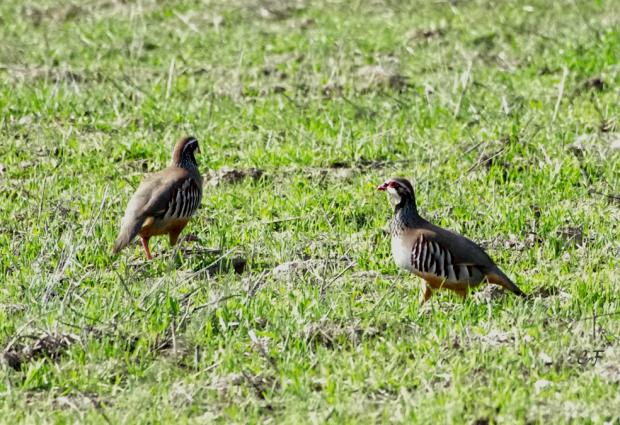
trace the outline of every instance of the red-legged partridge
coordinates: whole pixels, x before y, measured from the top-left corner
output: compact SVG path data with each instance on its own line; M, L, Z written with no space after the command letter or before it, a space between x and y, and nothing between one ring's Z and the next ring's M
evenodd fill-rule
M422 298L422 304L431 297L434 290L445 288L453 291L465 298L469 288L476 286L485 281L499 285L520 296L524 296L523 292L502 272L481 247L472 241L460 235L434 225L420 216L417 210L414 191L410 182L402 178L392 178L376 188L381 191L386 191L390 202L394 208L394 217L390 225L392 254L395 262L399 267L409 271L422 278L425 282Z
M121 228L113 248L113 254L117 253L131 242L136 235L140 235L147 258L152 259L148 244L152 236L168 234L171 246L175 245L181 232L200 205L203 185L202 178L198 169L195 157L195 152L200 152L197 139L191 136L180 139L173 148L171 165L159 172L152 174L142 182L130 200L121 223Z

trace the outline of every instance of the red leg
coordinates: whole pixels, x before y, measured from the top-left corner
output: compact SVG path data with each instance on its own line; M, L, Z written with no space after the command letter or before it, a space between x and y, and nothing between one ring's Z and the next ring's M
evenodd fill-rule
M149 238L146 238L142 237L142 244L146 254L148 260L152 260L153 259L148 246Z

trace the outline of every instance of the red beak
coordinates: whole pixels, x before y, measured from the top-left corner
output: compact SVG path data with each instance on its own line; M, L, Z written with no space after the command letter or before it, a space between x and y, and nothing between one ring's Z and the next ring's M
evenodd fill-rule
M388 186L387 183L384 183L377 187L378 192L379 191L386 191Z

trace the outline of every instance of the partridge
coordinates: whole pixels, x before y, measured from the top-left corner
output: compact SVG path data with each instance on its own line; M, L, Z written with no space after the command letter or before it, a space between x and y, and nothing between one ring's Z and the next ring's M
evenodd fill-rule
M201 203L203 182L195 158L195 152L200 152L197 139L191 136L180 139L174 147L170 166L146 178L140 185L128 203L121 225L120 231L113 247L112 253L116 254L133 240L136 235L140 235L147 259L152 259L148 244L152 236L168 234L171 246L175 245L180 234Z
M425 282L422 298L422 304L432 296L434 290L445 288L451 290L465 299L469 288L477 286L484 281L499 285L520 296L525 295L498 267L482 248L472 241L460 235L434 225L420 216L417 210L414 191L410 182L402 178L392 178L381 185L376 189L387 192L388 198L394 209L394 217L390 225L392 254L395 262L400 268L407 270L422 278Z

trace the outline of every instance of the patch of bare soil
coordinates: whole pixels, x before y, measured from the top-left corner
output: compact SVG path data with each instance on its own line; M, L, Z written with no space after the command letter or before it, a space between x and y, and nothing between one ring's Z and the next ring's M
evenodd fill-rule
M60 410L69 408L82 411L94 406L95 408L100 409L104 405L109 405L109 403L103 403L98 395L94 393L72 393L67 395L55 397L52 401L54 408Z
M308 283L320 285L322 297L330 287L341 277L347 272L355 267L355 263L344 257L343 258L319 259L295 260L283 263L277 266L272 270L271 274L273 278L293 284L298 281Z
M491 329L486 335L480 335L478 339L482 345L490 347L498 347L504 345L513 343L515 339L514 335L506 332L495 329Z
M607 194L599 192L593 189L592 188L589 192L592 194L603 196L609 200L609 202L617 205L620 206L620 194Z
M236 373L233 373L225 375L212 374L209 381L207 387L220 393L226 393L230 388L242 385L244 381L243 375Z
M53 67L31 67L9 66L0 66L0 71L5 70L9 77L18 82L44 80L56 83L81 83L89 78L84 75L80 72L63 66ZM93 76L95 78L99 77Z
M565 246L582 246L584 242L588 238L584 238L583 227L581 226L579 227L569 226L567 227L561 228L556 231L556 235L562 240Z
M379 334L379 329L372 327L363 327L358 322L346 323L345 324L322 319L321 321L307 324L302 333L302 339L311 344L315 344L322 345L329 348L340 348L343 346L356 346L365 338L371 338Z
M551 286L544 286L535 289L530 292L530 296L540 298L546 299L553 298L558 298L563 301L569 301L570 295L566 292L557 287Z
M535 394L538 394L552 387L553 383L550 381L544 379L540 379L535 382L534 386L534 390Z
M253 389L257 397L264 400L266 395L270 389L277 389L279 386L279 384L275 377L271 375L263 373L257 374L253 374L249 372L244 371L242 375L244 379L246 384Z
M620 133L614 132L616 127L614 121L606 121L601 123L602 128L600 128L601 132L587 133L577 135L572 143L567 146L568 150L572 153L580 160L587 154L598 153L604 155L606 151L612 153L620 148ZM603 155L602 159L610 159L604 156Z
M281 279L287 279L291 277L310 274L317 276L321 276L330 271L340 269L345 262L345 259L335 259L306 259L294 260L282 263L275 267L272 271L272 276Z
M72 391L67 394L60 395L46 391L36 390L27 393L27 400L29 404L35 405L39 405L43 402L49 402L54 410L59 410L72 409L78 411L82 411L94 407L104 415L102 408L111 405L111 403L107 401L103 401L99 394L88 392Z
M22 8L22 16L30 21L34 26L38 26L45 21L62 22L76 19L88 13L86 9L76 4L69 4L63 5L45 8L41 8L30 5Z
M357 85L362 92L366 92L378 89L391 89L397 91L403 91L410 87L410 84L407 77L401 74L400 74L390 67L379 65L367 65L359 68L356 73L357 81Z
M212 374L208 383L205 388L212 391L215 391L220 399L237 402L241 399L246 401L247 397L246 388L255 395L256 399L262 400L262 408L268 411L273 411L277 407L267 400L268 394L281 388L279 382L272 374L266 372L254 373L245 370L240 373L233 373L225 375ZM189 388L190 391L184 388L183 392L188 393L196 393L195 389ZM187 394L181 397L187 397Z
M200 395L203 390L202 386L190 383L186 383L182 381L172 383L171 389L168 395L171 403L175 406L181 408L191 406L194 402L196 398Z
M429 40L439 38L441 38L446 35L447 31L443 28L438 28L432 27L430 28L421 28L412 30L406 33L405 38L411 41Z
M537 244L542 244L543 242L542 238L536 233L531 231L522 236L518 236L510 233L507 238L502 236L498 236L491 240L485 240L479 244L485 248L497 250L502 249L517 251L521 252L532 248Z
M236 184L247 178L254 180L260 179L264 174L263 170L257 168L239 169L235 169L227 167L224 167L216 171L209 172L206 177L207 182L212 186L216 187L222 184Z
M596 92L604 91L608 86L608 85L601 76L596 76L587 79L579 83L574 90L573 95L578 95L590 91L598 91Z
M395 280L396 278L391 275L385 275L379 272L375 271L358 271L351 273L350 278L356 280L364 280L373 281L378 279L387 280Z
M16 336L7 346L3 351L3 360L12 368L16 370L20 370L23 363L27 363L34 360L44 357L56 359L73 344L79 340L78 336L71 334L56 334L44 333L39 335L28 335ZM23 342L26 340L30 342Z
M351 179L362 171L362 169L357 167L339 166L335 167L305 167L301 168L295 167L287 167L281 170L281 175L286 176L299 173L303 174L309 178L321 181L344 180L349 180Z
M0 303L0 310L1 310L10 314L14 314L22 312L27 310L28 306L24 304L12 304ZM4 232L5 230L6 229L0 227L0 232Z
M492 284L488 284L479 289L474 291L473 298L478 301L482 303L486 303L497 300L504 297L509 296L513 296L513 294L497 285Z
M595 369L595 373L599 376L606 382L610 384L620 384L620 347L613 346L607 348L602 354L602 359L597 362Z
M240 254L236 254L229 256L224 256L217 259L213 262L209 264L210 265L202 270L202 271L211 276L219 274L224 274L233 271L237 274L242 274L245 270L247 266L247 259L244 255ZM191 252L195 252L193 249Z
M610 146L613 151L615 151L620 150L620 135L616 135L616 137L613 141L612 139Z
M74 344L87 344L88 340L95 339L101 340L106 339L112 342L121 344L126 351L133 352L143 336L117 332L115 326L108 327L86 327L82 329L82 335L63 333L54 334L45 332L32 335L27 334L15 336L4 349L0 360L15 370L20 370L23 365L41 358L56 360ZM171 327L153 340L148 341L149 351L173 357L179 360L189 356L194 348L181 335L177 335L176 329Z
M321 94L322 94L324 98L328 99L336 97L340 97L343 93L343 85L335 82L331 82L322 87Z
M283 263L275 267L272 271L272 275L277 278L288 278L292 275L296 275L319 271L325 268L326 264L324 260L314 259L310 259L308 260L295 260Z
M362 159L356 162L340 161L336 161L324 167L317 167L313 166L303 167L285 167L281 168L276 171L267 171L260 175L278 178L288 178L292 175L301 174L309 178L316 179L320 181L343 180L349 180L362 173L372 170L380 170L385 168L392 167L396 164L410 164L413 160L392 161L384 160L374 160Z
M253 8L259 17L266 20L275 21L283 21L292 18L297 14L306 8L306 2L297 0L283 2L274 0L263 0L254 5L248 4L248 6Z

